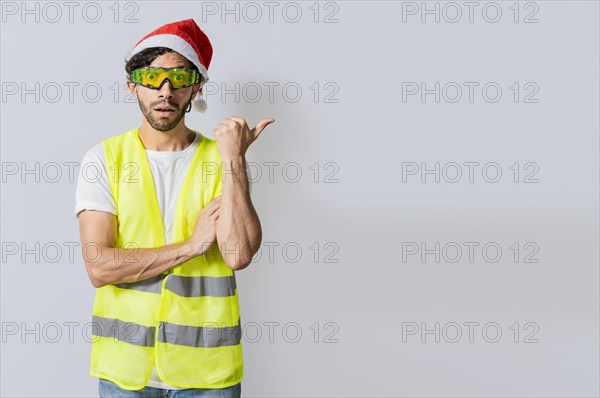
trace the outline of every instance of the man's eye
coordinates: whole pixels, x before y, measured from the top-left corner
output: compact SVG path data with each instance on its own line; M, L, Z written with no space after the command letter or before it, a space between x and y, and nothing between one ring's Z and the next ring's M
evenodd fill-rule
M155 77L155 75L154 74L150 74L146 77L148 77L148 79L154 79Z
M180 74L176 75L175 76L175 80L180 81L183 79L182 75L178 75Z

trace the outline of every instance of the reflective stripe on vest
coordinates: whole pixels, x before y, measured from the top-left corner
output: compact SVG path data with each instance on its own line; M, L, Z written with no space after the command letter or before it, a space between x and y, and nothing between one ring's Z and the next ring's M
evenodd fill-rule
M236 345L240 343L241 335L241 328L239 324L235 326L221 328L208 326L200 327L187 326L161 322L159 326L158 336L158 340L162 342L187 346L194 347L215 347Z
M241 335L241 328L239 324L235 326L221 328L217 326L187 326L161 322L159 325L158 341L168 343L194 347L215 347L236 345L240 343ZM144 326L130 322L124 322L117 319L113 319L93 316L92 334L98 337L110 337L126 343L140 346L151 347L155 345L156 328Z
M154 346L156 327L149 327L129 322L129 323L115 319L105 318L97 316L93 316L92 329L93 330L92 334L99 337L110 337L131 344L148 347Z
M208 296L222 297L231 296L235 294L236 285L235 276L217 277L204 276L194 277L187 277L176 275L172 275L168 280L165 287L179 296L191 297ZM163 280L167 274L162 274L142 281L135 282L114 284L117 288L139 290L154 293L160 293Z
M166 288L178 295L188 297L211 296L219 297L234 296L236 287L235 276L217 277L204 276L196 277L190 277L176 276L170 277L166 284Z
M235 274L225 263L215 244L204 254L179 265L165 273L141 281L117 283L96 289L93 316L94 320L90 374L113 381L123 389L138 390L146 386L154 364L160 378L167 384L184 388L224 388L239 383L243 376L240 317ZM111 191L117 210L117 248L153 248L166 245L165 229L147 156L136 129L103 141ZM221 175L221 160L215 140L202 137L182 185L175 209L173 243L183 242L193 234L199 211L222 192Z
M154 293L161 293L161 288L162 282L166 274L162 274L142 281L115 284L114 286L124 289L131 289L149 292Z

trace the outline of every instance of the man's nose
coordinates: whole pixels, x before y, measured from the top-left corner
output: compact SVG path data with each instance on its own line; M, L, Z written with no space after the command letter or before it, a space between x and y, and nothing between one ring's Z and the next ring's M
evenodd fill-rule
M173 89L168 79L166 79L160 84L162 84L160 88L158 89L160 98L161 97L172 97L173 95Z

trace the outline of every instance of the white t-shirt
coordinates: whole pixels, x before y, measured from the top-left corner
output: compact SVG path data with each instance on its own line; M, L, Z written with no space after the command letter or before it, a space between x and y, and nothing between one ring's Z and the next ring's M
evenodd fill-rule
M181 187L202 136L200 133L196 132L196 136L192 144L180 151L156 151L146 149L151 170L153 176L160 209L166 230L167 244L173 243L173 229L175 209ZM105 155L103 146L101 141L90 149L85 155L82 161L77 181L75 213L77 217L82 210L92 210L108 212L116 215L116 207L109 184ZM168 385L162 382L153 366L152 374L146 386L165 389L183 389Z

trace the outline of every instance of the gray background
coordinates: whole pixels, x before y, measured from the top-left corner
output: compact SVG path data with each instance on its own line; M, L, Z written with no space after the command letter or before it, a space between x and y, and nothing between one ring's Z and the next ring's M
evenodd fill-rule
M138 104L125 102L125 91L113 85L124 82L123 57L140 38L162 24L192 17L206 31L215 49L209 73L216 94L208 96L208 113L187 115L187 125L209 136L223 118L234 115L246 118L251 126L267 116L277 118L247 152L247 159L259 165L262 176L254 175L252 198L264 228L262 257L237 275L244 332L244 396L599 396L598 202L599 8L597 1L541 1L517 4L519 19L514 23L514 2L478 2L471 23L462 1L462 19L449 23L455 11L442 2L427 2L428 8L440 7L440 19L403 14L412 4L388 1L358 1L278 3L271 23L264 2L257 3L263 15L253 23L257 11L237 2L238 16L206 13L206 6L222 11L223 3L180 2L78 3L70 23L67 7L58 2L62 15L42 3L21 21L21 2L2 6L1 47L2 264L1 269L1 396L97 396L97 380L89 375L89 330L94 293L76 245L73 258L67 248L80 240L74 210L75 183L65 162L80 162L85 152L97 142L140 125ZM428 88L453 82L463 87L463 98L452 104L452 84L437 104L432 95L403 97L403 82L425 82ZM439 182L401 173L408 162L444 169ZM264 90L258 102L250 84L246 95L221 97L221 84L232 90L235 84L257 83ZM408 241L432 250L439 241L442 258L405 255ZM465 165L460 181L452 183L453 163L480 162L470 183ZM503 88L498 102L485 101L480 88L491 81ZM503 174L494 184L482 178L482 166L496 162ZM490 242L503 250L498 262L483 256L481 248ZM524 102L526 82L537 85L536 102ZM6 94L22 84L41 96ZM528 161L536 168L535 182L524 183ZM480 83L471 103L464 82ZM487 22L481 12L494 19L495 4L503 11L498 22ZM465 241L479 244L469 262ZM268 162L279 162L272 180L268 179ZM510 166L517 161L521 172L515 184ZM452 263L455 245L463 247L462 258ZM271 102L265 82L278 83ZM510 86L520 83L520 97L516 104ZM467 322L478 322L471 340ZM78 85L69 101L68 81ZM296 7L303 11L299 21L293 22ZM93 86L103 90L95 103ZM514 242L521 248L515 263ZM538 23L524 23L531 13ZM293 86L302 88L296 102ZM315 81L321 94L315 103ZM92 84L86 97L81 87ZM93 23L97 7L103 14ZM270 339L268 324L276 324ZM286 98L281 87L290 83ZM124 23L126 15L138 22ZM302 178L293 183L298 168ZM406 333L416 324L417 334Z

